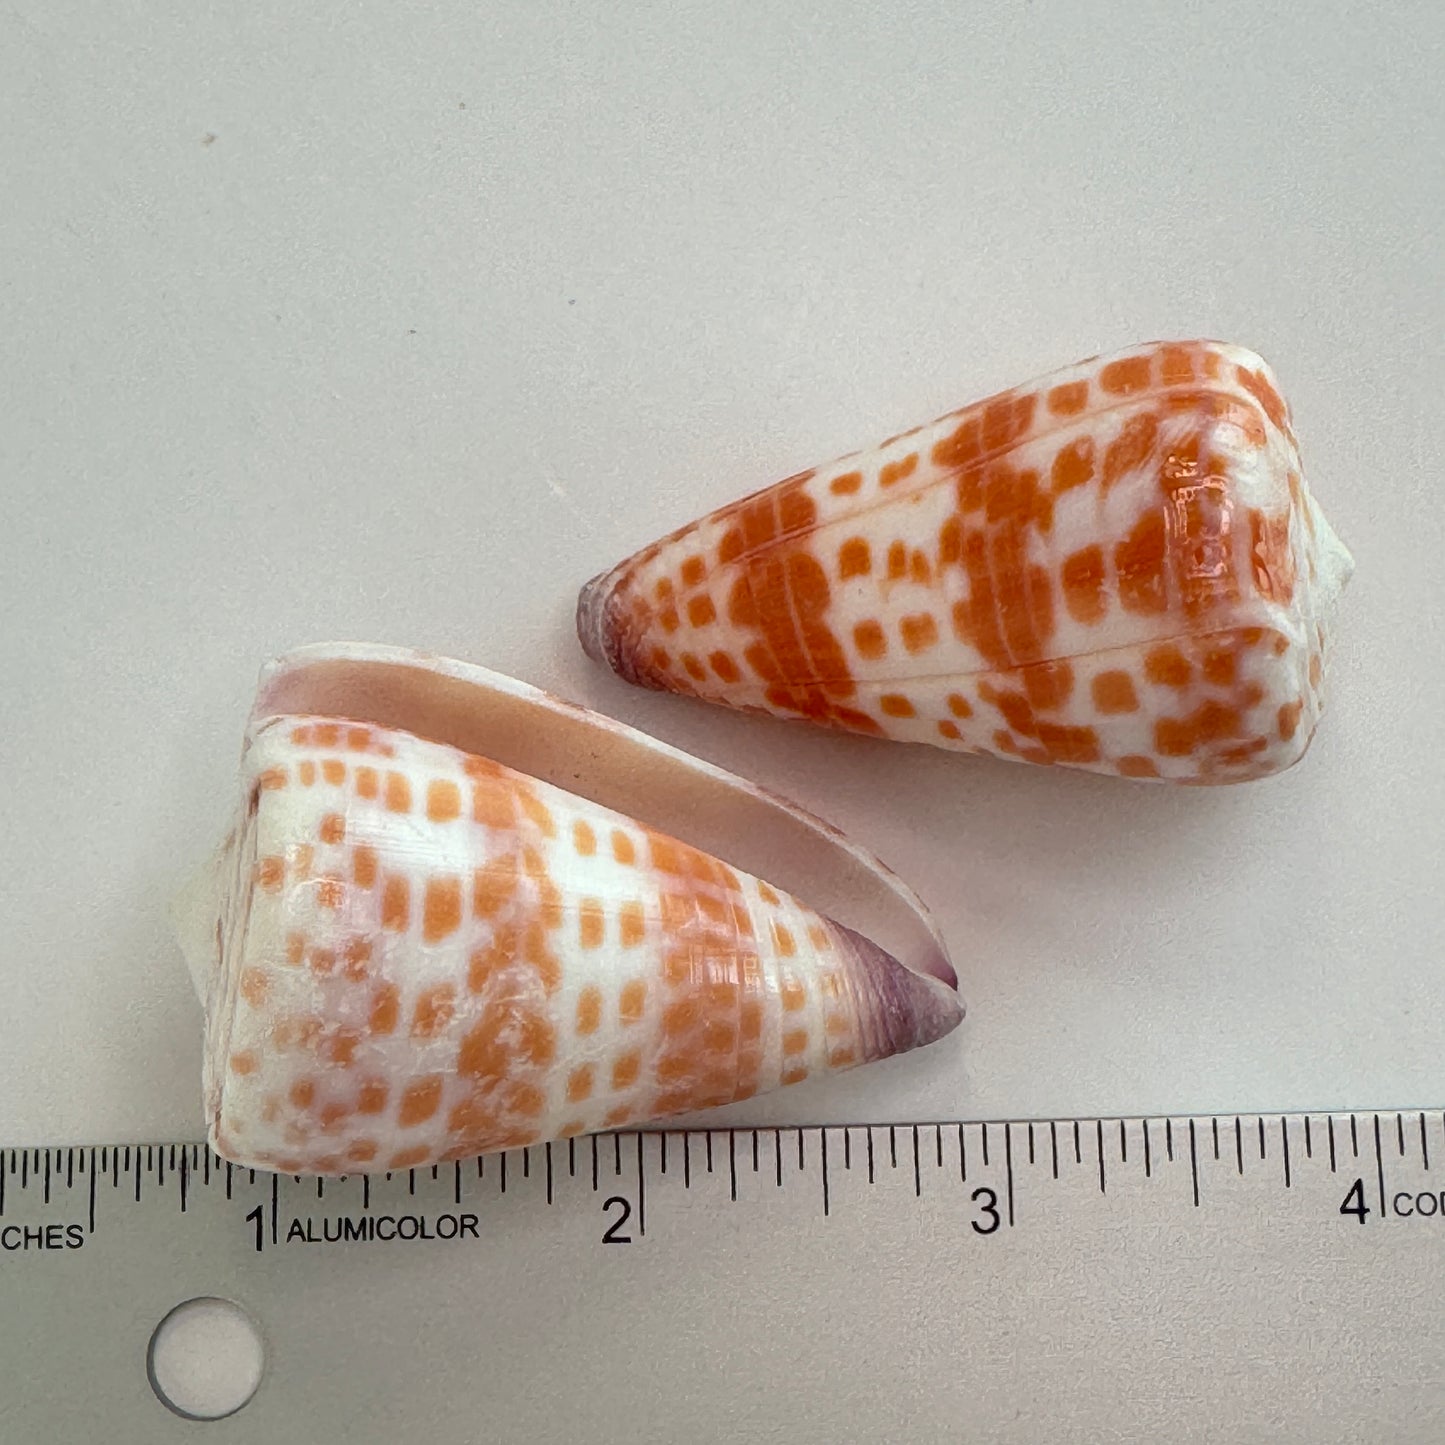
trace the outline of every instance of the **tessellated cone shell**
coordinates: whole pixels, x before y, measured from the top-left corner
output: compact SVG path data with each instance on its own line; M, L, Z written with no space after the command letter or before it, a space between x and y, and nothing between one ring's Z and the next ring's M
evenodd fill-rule
M579 597L576 625L585 651L630 682L727 706L903 741L1132 778L1187 783L1233 783L1270 776L1299 762L1317 731L1334 616L1354 564L1307 488L1289 410L1265 361L1241 347L1206 341L1150 344L1078 364L767 488L678 529L590 582Z
M706 1108L924 1046L950 1032L962 1018L956 978L936 929L916 896L876 859L798 807L631 729L479 667L395 648L323 645L284 657L266 669L245 736L234 826L176 905L176 925L206 1010L204 1101L211 1146L232 1162L295 1174L410 1168Z

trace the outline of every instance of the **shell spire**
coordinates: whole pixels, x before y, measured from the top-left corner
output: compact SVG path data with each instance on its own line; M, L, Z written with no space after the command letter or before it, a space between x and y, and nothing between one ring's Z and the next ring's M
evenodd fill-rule
M206 1006L205 1102L209 1140L223 1157L253 1167L314 1174L413 1167L703 1109L927 1045L961 1021L956 977L923 905L884 866L796 807L631 730L476 667L380 648L323 648L292 655L268 671L247 733L238 819L220 850L177 902L176 924ZM745 846L760 861L792 856L794 878L856 902L854 922L880 928L913 967L812 904L667 828L699 810L751 838ZM581 792L559 785L582 768Z
M585 652L632 684L896 740L1143 779L1219 784L1266 777L1298 762L1315 734L1336 607L1355 565L1307 490L1289 410L1265 361L1237 345L1195 341L1150 344L1075 365L758 492L675 531L587 584L578 600L577 627Z

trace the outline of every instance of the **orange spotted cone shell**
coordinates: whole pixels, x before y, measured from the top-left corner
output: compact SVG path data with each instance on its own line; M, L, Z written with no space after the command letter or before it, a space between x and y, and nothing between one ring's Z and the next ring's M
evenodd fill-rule
M1336 606L1355 566L1306 486L1291 415L1268 364L1246 348L1210 341L1159 342L1084 361L757 492L674 531L587 584L578 600L577 627L585 651L629 682L726 706L897 740L1138 779L1210 784L1262 779L1298 763L1317 731Z
M174 922L206 1012L203 1098L209 1142L224 1158L249 1167L318 1175L420 1166L709 1108L925 1046L953 1030L963 1016L955 975L936 927L916 894L873 856L794 804L618 723L476 666L401 649L333 644L294 652L266 668L245 736L236 818L222 845L177 901Z

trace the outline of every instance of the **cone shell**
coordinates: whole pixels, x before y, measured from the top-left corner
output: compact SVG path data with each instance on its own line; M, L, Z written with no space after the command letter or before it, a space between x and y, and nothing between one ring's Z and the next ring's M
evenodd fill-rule
M757 493L672 533L588 584L578 603L578 631L586 652L634 684L890 739L1144 779L1219 784L1267 777L1299 761L1317 730L1333 615L1354 563L1323 517L1305 482L1289 411L1265 362L1244 348L1211 342L1157 343L1079 364Z
M294 655L269 669L246 737L237 824L177 907L177 924L207 1009L204 1099L211 1144L222 1156L246 1166L315 1174L412 1167L710 1107L915 1048L947 1034L962 1018L953 971L921 903L881 864L802 811L700 761L485 670L387 649L325 648ZM760 854L801 857L804 873L852 891L919 971L787 891L655 825L701 813L752 838ZM630 797L654 824L605 805L606 797ZM499 760L527 756L540 777ZM547 779L582 775L577 792Z

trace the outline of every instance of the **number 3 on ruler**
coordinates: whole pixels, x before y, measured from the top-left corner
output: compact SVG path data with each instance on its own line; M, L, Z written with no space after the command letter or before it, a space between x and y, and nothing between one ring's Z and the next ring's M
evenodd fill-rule
M1000 1226L1001 1221L998 1209L998 1199L994 1190L987 1187L979 1187L972 1192L971 1199L979 1208L982 1219L971 1220L971 1226L974 1231L982 1235L987 1235L996 1231Z

